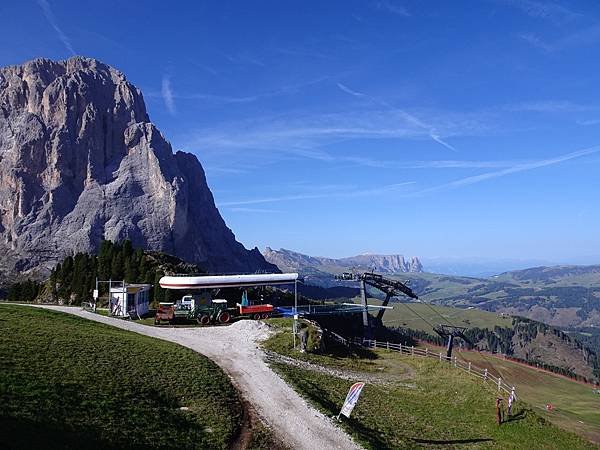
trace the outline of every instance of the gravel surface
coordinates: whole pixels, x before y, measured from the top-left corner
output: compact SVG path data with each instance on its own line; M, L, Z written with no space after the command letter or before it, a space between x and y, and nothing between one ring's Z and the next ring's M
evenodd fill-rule
M271 427L274 434L286 445L295 449L356 449L360 448L345 432L335 425L333 421L313 408L276 374L266 365L264 352L258 347L258 342L270 335L269 327L265 323L246 320L239 321L229 326L198 328L163 328L148 326L129 321L107 317L85 311L75 307L66 307L42 305L35 306L72 314L127 330L177 343L207 356L220 366L230 377L244 398L253 406L260 417Z

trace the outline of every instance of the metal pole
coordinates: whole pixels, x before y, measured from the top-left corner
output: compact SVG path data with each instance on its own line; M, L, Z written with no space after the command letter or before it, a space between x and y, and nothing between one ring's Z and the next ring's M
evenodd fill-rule
M297 322L298 313L297 315L297 302L298 298L297 291L297 280L295 280L294 285L294 313L293 334L293 347L295 351L296 342Z
M111 296L112 286L112 279L109 278L109 285L108 298L108 302L109 316L112 315L111 300L112 300Z
M360 289L361 299L363 310L363 334L367 339L371 339L373 337L371 331L370 327L369 320L367 305L367 301L366 284L364 280L360 280Z

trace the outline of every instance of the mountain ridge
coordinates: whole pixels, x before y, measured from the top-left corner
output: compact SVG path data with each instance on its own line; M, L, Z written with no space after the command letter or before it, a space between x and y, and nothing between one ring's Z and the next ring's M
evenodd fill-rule
M263 253L267 261L278 266L282 270L298 270L304 274L316 271L325 272L330 272L332 268L343 269L353 269L372 270L376 272L389 273L409 273L422 272L423 268L421 263L417 257L411 257L410 261L405 260L404 256L399 254L385 255L366 253L354 256L342 258L333 258L307 255L287 249L274 250L270 247L266 247Z

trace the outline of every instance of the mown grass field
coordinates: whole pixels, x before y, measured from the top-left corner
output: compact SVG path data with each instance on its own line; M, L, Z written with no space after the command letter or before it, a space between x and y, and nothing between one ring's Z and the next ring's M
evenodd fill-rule
M421 330L433 335L436 335L431 326L442 323L451 323L454 325L470 328L474 327L492 329L496 326L505 327L512 327L512 318L508 316L503 317L501 314L481 310L473 308L469 309L457 308L419 303L402 303L394 302L389 304L394 308L390 310L386 310L383 317L384 325L390 327L400 327ZM370 299L369 304L381 304L381 301L374 299Z
M515 385L520 397L531 405L542 416L563 427L574 431L600 443L600 394L596 394L592 386L578 383L559 376L515 363L475 352L465 352L455 353L459 358L472 362L481 368L485 368ZM545 404L553 404L554 411L546 411Z
M242 417L242 407L236 391L225 374L210 360L184 347L57 312L4 304L0 306L0 431L3 448L25 449L44 448L227 448L238 431Z
M553 425L526 403L518 401L511 420L498 426L495 421L495 392L492 387L444 364L423 358L404 356L385 351L375 351L362 366L347 365L342 361L346 356L301 355L316 364L338 368L349 367L369 373L377 372L380 376L390 375L390 381L385 384L369 383L366 387L350 419L343 419L342 426L367 448L413 448L424 447L447 448L544 449L584 449L597 447L580 437ZM299 368L275 362L272 366L302 395L328 416L337 415L352 382L331 375ZM291 347L291 337L286 328L265 342L265 348L288 355L299 356ZM400 382L393 375L403 377ZM349 360L359 357L353 354Z

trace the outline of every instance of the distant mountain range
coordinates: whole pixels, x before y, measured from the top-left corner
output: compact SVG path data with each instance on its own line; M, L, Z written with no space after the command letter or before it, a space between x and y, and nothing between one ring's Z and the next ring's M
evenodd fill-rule
M468 277L424 272L418 257L407 261L400 255L361 255L354 257L338 259L310 256L283 249L276 251L267 247L264 253L265 259L285 271L298 271L304 276L306 284L326 289L320 290L306 287L317 298L334 298L348 296L358 292L356 283L335 280L334 275L352 269L378 272L410 283L411 287L423 301L450 306L469 307L521 316L563 328L600 327L600 265L581 266L571 265L537 267L507 272L489 277ZM374 291L371 295L380 295Z
M267 246L263 254L267 261L278 266L282 271L298 271L304 275L313 274L316 272L333 273L343 272L344 270L355 269L385 273L409 273L422 272L423 268L421 263L417 257L413 257L406 261L403 255L389 255L365 254L349 257L337 259L324 257L313 257L286 249L274 250Z
M600 327L600 264L591 266L563 266L539 267L509 272L486 278L475 278L425 273L410 274L411 287L415 290L422 300L450 306L471 307L525 317L559 327Z

